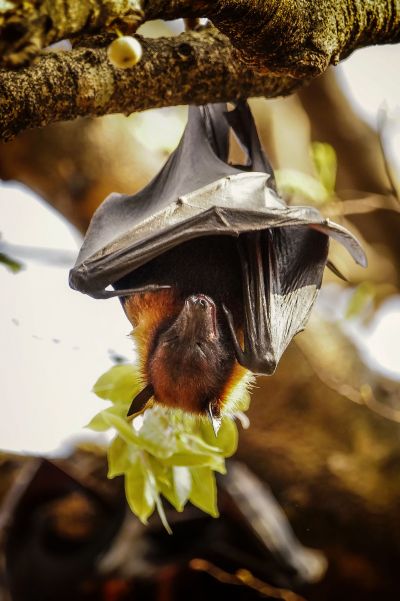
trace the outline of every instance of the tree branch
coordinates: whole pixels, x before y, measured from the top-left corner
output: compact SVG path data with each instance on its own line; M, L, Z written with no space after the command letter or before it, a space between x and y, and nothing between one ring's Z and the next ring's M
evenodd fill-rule
M255 68L303 78L322 74L330 64L336 64L356 49L373 44L395 43L400 41L400 2L396 0L219 0L211 0L202 3L207 15L218 29L227 35L234 46L240 50L242 59ZM147 0L145 10L148 15L148 5L157 3L161 5L170 3L160 0Z
M93 116L119 112L127 114L149 108L191 103L217 102L262 95L273 97L290 93L301 83L289 77L275 77L268 73L257 74L238 60L238 53L229 43L226 37L211 27L201 32L184 33L174 38L142 39L143 57L139 64L133 68L124 70L113 67L106 57L106 48L76 48L70 52L48 53L40 56L34 64L18 71L0 70L0 139L9 140L22 131L28 128L43 126L56 121L73 119L79 116ZM107 46L109 39L103 37L102 46Z
M127 30L136 29L143 19L143 12L140 7L140 0L87 0L83 2L79 0L8 0L0 4L0 64L9 67L18 66L28 63L44 48L52 43L84 33L95 33L110 26L121 27ZM2 4L6 4L6 8L2 8Z
M91 0L84 2L77 0L8 0L4 3L10 8L0 13L0 55L4 65L16 65L28 61L45 46L63 38L95 32L115 25L126 30L134 31L141 22L157 18L168 19L187 17L208 17L218 29L228 37L233 45L240 50L240 58L254 68L288 74L294 77L307 77L319 75L331 64L336 64L357 48L373 44L394 43L400 41L400 0L300 0Z
M241 97L264 95L270 97L291 93L306 81L325 71L329 64L336 63L357 48L371 44L400 41L400 0L235 0L70 0L0 0L0 61L6 68L27 63L35 56L40 56L31 65L18 71L0 70L0 139L8 140L24 129L80 116L99 115L115 112L127 113L152 107L231 100ZM107 60L105 47L116 34L109 30L118 27L124 32L134 32L140 23L155 18L197 18L203 16L210 18L216 27L200 32L191 32L172 39L143 40L144 54L140 63L131 70L116 70ZM101 31L103 36L92 37L91 48L76 48L71 53L39 55L42 48L51 43L69 37L92 36Z

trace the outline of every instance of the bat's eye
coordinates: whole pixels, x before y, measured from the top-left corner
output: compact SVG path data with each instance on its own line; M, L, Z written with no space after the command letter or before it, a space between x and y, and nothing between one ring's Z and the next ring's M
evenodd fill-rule
M198 303L202 308L206 308L207 307L207 303L204 299L200 298L198 301Z

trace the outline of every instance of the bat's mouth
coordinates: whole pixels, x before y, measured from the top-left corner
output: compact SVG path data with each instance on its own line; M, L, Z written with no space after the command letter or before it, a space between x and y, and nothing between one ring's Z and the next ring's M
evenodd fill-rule
M208 338L211 332L212 337L217 337L216 307L214 301L209 297L203 294L195 294L197 295L192 295L186 298L185 302L184 311L188 313L191 319L202 336Z

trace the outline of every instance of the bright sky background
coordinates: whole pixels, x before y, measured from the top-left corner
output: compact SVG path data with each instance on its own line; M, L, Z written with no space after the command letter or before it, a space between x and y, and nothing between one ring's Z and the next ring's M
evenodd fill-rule
M111 354L119 354L131 359L133 355L132 344L128 336L131 328L122 311L118 300L97 301L69 289L68 284L68 267L52 267L30 260L23 271L14 275L0 265L1 309L0 316L1 395L0 418L0 447L17 451L44 452L57 448L63 440L73 433L82 433L82 428L96 412L104 408L104 401L100 401L90 391L97 378L112 365ZM76 255L80 241L76 232L51 209L29 191L16 185L8 184L0 189L1 236L10 243L67 250L72 257Z
M95 300L68 289L68 267L47 266L37 261L25 260L26 269L15 276L0 265L0 351L1 361L0 448L38 453L52 452L73 437L90 436L83 427L95 413L104 407L104 403L89 392L96 379L113 364L111 357L114 353L133 360L132 344L129 338L130 325L122 311L118 300ZM52 210L29 191L14 184L0 184L0 233L5 242L20 245L46 247L64 251L71 259L77 252L80 242L78 235ZM400 106L400 81L399 77L400 51L399 47L377 47L358 52L338 68L341 77L348 85L352 100L371 124L375 124L377 110L385 100L391 109ZM392 299L386 304L375 322L364 332L359 325L353 331L374 366L400 379L400 363L398 345L400 338L400 302ZM393 153L400 157L400 136L393 137Z

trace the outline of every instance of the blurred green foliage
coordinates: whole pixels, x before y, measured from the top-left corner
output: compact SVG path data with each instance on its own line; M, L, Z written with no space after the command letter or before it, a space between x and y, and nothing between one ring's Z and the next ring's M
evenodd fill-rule
M311 143L310 151L315 171L315 176L293 169L280 169L275 172L278 190L282 196L291 199L294 197L315 206L321 206L328 202L334 195L336 181L337 167L337 157L334 149L330 144L318 142Z
M23 269L23 264L15 259L12 258L8 255L4 253L0 252L0 264L2 264L13 273L17 273Z
M331 196L334 194L336 182L337 170L337 159L335 150L330 144L319 142L312 142L310 151L314 166L319 180L325 189L328 195Z
M349 299L346 310L345 316L347 319L362 318L364 322L370 321L374 316L376 312L385 300L390 296L396 292L396 288L392 284L386 283L377 283L367 280L362 282L356 287L354 289Z

